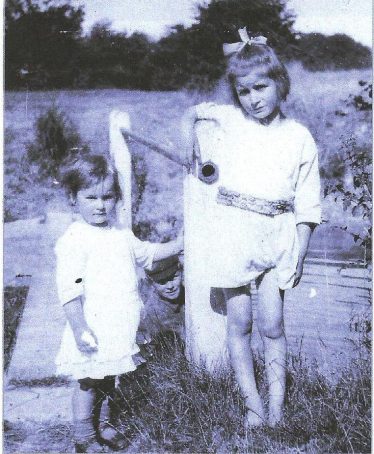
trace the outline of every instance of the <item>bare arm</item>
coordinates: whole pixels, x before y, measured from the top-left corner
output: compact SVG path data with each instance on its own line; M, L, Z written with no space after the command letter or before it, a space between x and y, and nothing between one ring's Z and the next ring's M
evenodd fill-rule
M94 339L97 345L97 339L93 331L89 327L84 316L81 298L78 297L64 304L63 308L68 321L72 329L78 349L85 354L90 354L97 351L97 347L93 347L90 343L82 339L82 335L85 331L89 333Z
M298 261L295 278L294 282L293 287L296 287L299 283L301 279L303 272L303 266L304 262L308 249L309 242L313 231L316 225L312 223L298 223L297 226L297 232L299 240L300 249Z

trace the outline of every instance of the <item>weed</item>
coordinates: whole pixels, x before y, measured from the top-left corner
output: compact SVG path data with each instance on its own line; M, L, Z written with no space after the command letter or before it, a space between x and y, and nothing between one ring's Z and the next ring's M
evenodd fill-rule
M38 164L39 174L42 178L58 178L59 174L59 169L63 162L78 151L87 153L88 149L87 145L82 145L80 137L77 130L65 113L60 110L56 107L52 106L37 119L35 126L36 132L34 142L27 145L27 155L30 162Z

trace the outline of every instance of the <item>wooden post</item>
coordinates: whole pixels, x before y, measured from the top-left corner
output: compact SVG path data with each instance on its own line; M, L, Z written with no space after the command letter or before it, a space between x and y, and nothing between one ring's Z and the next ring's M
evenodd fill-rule
M185 172L184 185L184 219L185 249L184 270L186 294L186 337L187 353L190 360L198 364L203 365L212 373L226 367L228 363L228 358L226 336L226 309L222 289L212 289L209 280L209 269L207 269L207 259L209 252L209 245L211 241L219 241L219 233L214 222L214 213L215 201L219 180L212 184L206 184L197 178L199 171L196 161L195 165L191 173ZM214 132L214 123L206 121L196 123L196 137L202 162L215 161L211 153L219 144L215 143L217 136ZM229 253L229 251L222 251L222 253Z
M184 266L186 306L185 311L187 356L194 363L205 366L209 371L213 373L227 366L228 362L226 339L226 309L222 291L218 289L212 289L206 267L206 262L210 241L219 241L219 234L213 221L216 194L219 181L211 183L208 177L204 183L197 159L192 169L185 169L184 188L184 227L185 235ZM123 225L131 228L131 154L126 143L128 138L143 144L152 150L177 163L183 165L176 151L159 145L130 131L130 120L127 113L113 111L110 116L110 151L119 174L121 188L124 196L123 205L118 208L118 216ZM217 135L213 133L214 123L207 121L203 121L196 124L196 135L201 156L200 162L214 161L211 151L217 148Z
M122 134L122 129L130 130L130 119L128 113L115 110L110 113L109 135L110 141L110 152L115 166L118 172L119 182L122 193L122 201L117 204L117 217L120 224L131 229L132 225L132 217L131 186L131 177L132 173L131 158L131 154Z

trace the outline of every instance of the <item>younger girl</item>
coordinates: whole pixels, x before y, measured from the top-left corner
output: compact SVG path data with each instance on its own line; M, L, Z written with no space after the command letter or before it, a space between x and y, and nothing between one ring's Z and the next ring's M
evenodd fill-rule
M249 38L245 29L239 31L242 42L224 45L224 53L227 58L227 74L233 101L231 105L204 103L189 110L182 125L186 142L187 158L192 160L193 124L199 120L215 120L216 126L212 159L219 168L215 210L217 215L214 221L219 238L206 249L206 267L210 272L211 286L223 288L227 306L228 344L232 365L247 408L246 425L257 426L265 422L265 410L256 385L250 341L252 326L252 302L248 284L254 279L258 290L257 324L264 344L266 374L269 388L268 422L272 427L281 420L284 405L286 368L286 342L283 323L284 290L294 287L299 283L311 233L320 220L320 187L317 150L313 138L305 127L293 120L286 118L280 109L289 92L290 84L287 70L263 37Z
M141 359L138 354L139 350L135 340L142 304L138 292L136 265L149 269L153 262L179 253L182 248L182 238L162 244L153 244L138 240L130 230L117 227L114 217L116 203L120 198L117 174L104 157L99 155L85 155L70 166L62 179L72 203L77 205L82 220L72 223L57 243L55 250L57 257L57 285L59 298L68 320L56 362L58 373L72 377L78 381L73 396L74 435L76 452L102 452L103 447L96 441L116 449L122 448L124 440L116 430L108 427L98 435L98 417L102 400L113 392L116 376L136 369Z

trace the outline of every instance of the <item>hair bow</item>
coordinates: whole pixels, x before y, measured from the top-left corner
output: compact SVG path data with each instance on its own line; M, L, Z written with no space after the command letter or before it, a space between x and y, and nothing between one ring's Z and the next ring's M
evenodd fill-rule
M239 35L241 39L241 42L233 43L229 44L227 43L223 44L223 52L224 56L228 56L234 53L240 52L246 45L259 44L265 45L267 42L267 38L263 36L253 37L249 37L246 27L238 30Z

